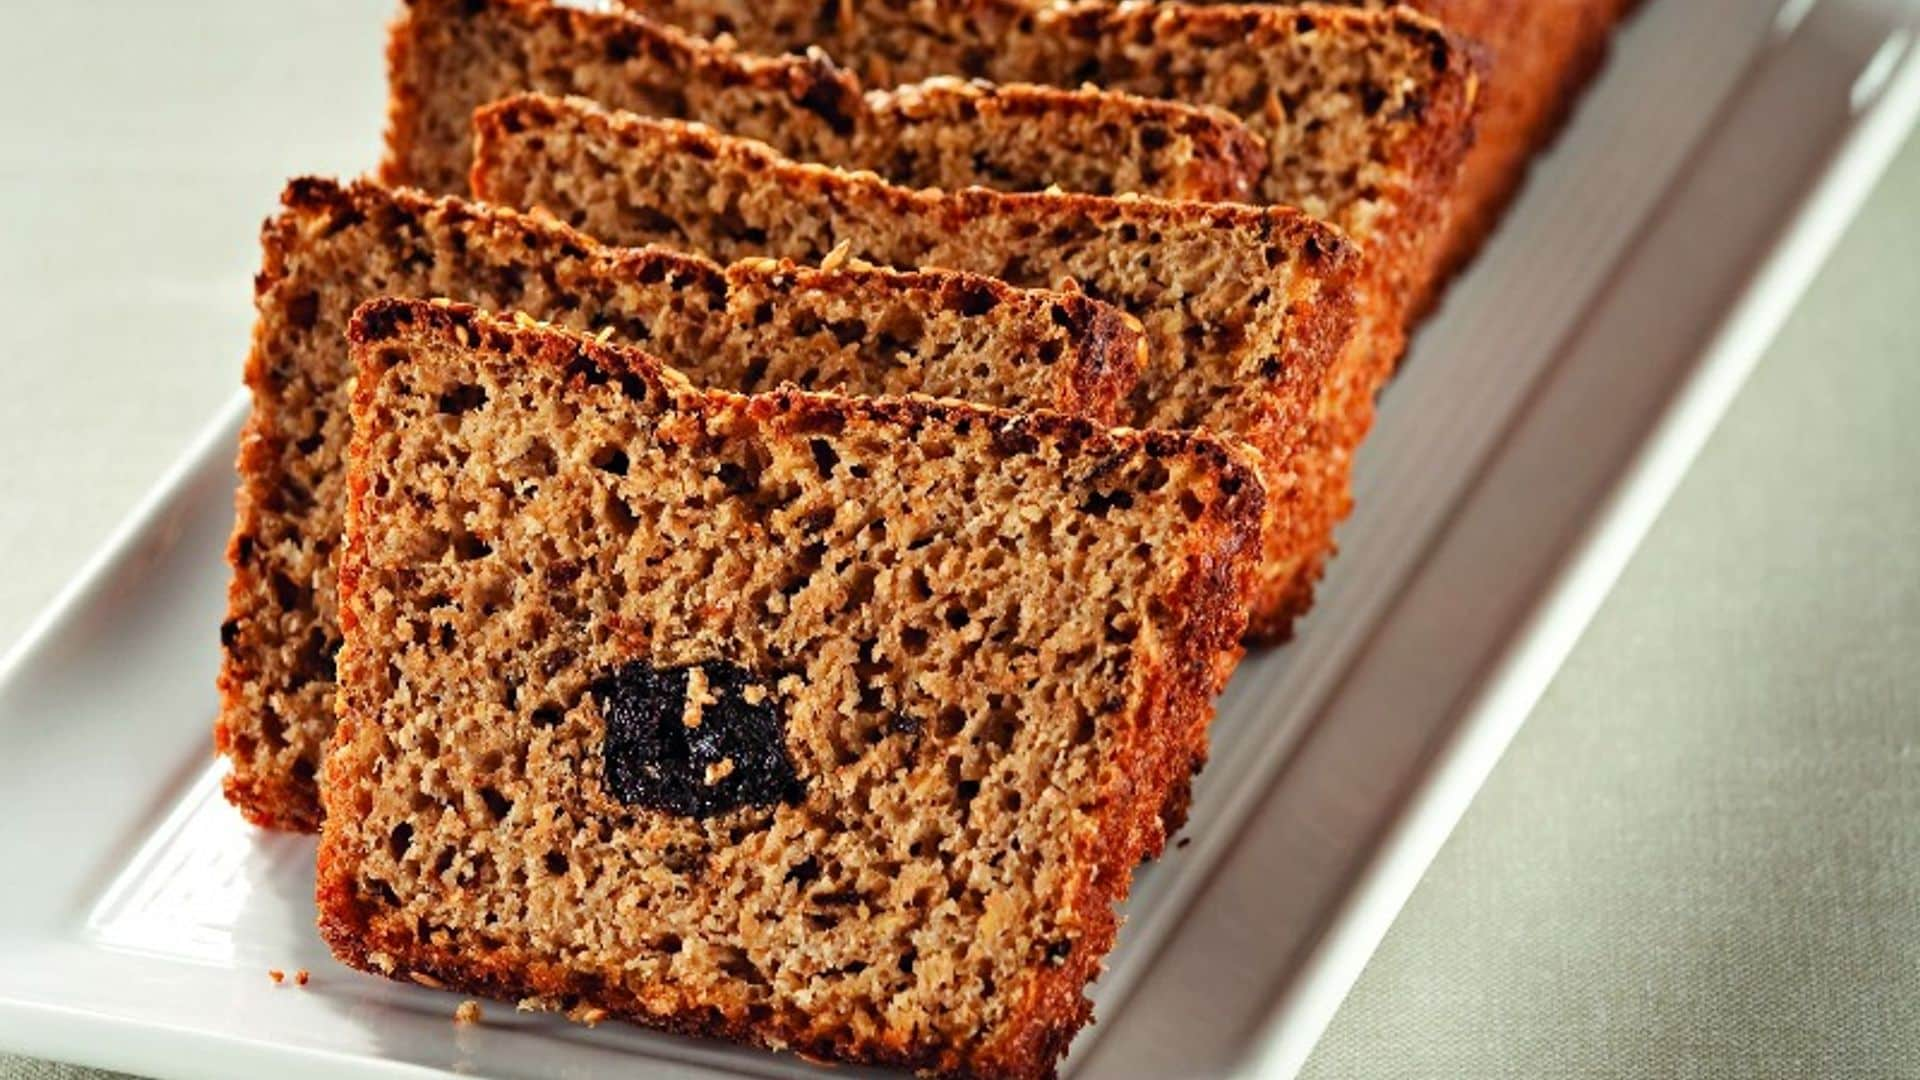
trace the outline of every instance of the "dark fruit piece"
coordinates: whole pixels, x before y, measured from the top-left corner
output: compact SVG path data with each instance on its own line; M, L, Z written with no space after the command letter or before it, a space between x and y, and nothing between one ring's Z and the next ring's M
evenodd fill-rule
M590 689L605 719L604 776L609 793L621 803L693 818L706 818L743 807L797 802L804 788L786 751L783 722L765 689L754 683L748 671L729 663L712 661L688 667L659 669L641 662L629 663L596 681Z

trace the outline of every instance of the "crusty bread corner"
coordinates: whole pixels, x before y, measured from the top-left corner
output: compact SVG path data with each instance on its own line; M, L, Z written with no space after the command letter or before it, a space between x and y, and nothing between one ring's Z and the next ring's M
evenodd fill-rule
M1476 50L1482 72L1475 140L1450 200L1449 222L1431 287L1412 307L1417 318L1433 307L1448 280L1468 263L1487 240L1529 174L1532 159L1552 141L1604 59L1612 31L1634 6L1632 0L1550 0L1518 4L1477 0L1410 0L1410 6L1445 26ZM1386 8L1398 0L1351 0L1361 6Z
M325 790L330 812L320 845L318 884L321 933L344 963L394 978L573 1010L574 1015L618 1015L661 1029L949 1076L1047 1077L1090 1011L1082 989L1097 973L1118 926L1113 905L1124 897L1133 867L1164 841L1159 810L1187 773L1189 732L1205 724L1223 657L1234 654L1244 622L1244 593L1261 516L1261 486L1243 451L1209 437L1103 428L1084 420L1049 414L1016 415L931 399L849 399L787 390L746 398L696 390L650 356L536 325L509 322L457 305L379 299L360 309L350 331L358 367L346 552L341 577L345 633L340 726L326 768ZM962 1045L886 1028L868 1031L826 1019L781 1021L803 1013L747 1007L735 979L698 993L685 985L637 985L522 946L489 944L450 928L419 936L402 920L385 917L403 898L364 879L363 865L388 847L387 837L359 835L379 782L396 760L381 725L416 721L384 717L373 684L391 654L367 618L375 598L406 587L405 566L376 566L369 552L395 529L371 507L376 485L404 483L377 451L392 437L381 404L407 392L384 384L391 370L431 378L427 349L506 358L511 372L551 372L584 407L596 385L661 410L659 423L673 430L723 430L729 416L748 418L757 430L801 434L833 431L909 440L973 431L997 454L1059 454L1063 460L1133 455L1191 471L1197 502L1186 514L1184 550L1157 553L1174 560L1169 590L1143 609L1159 613L1137 638L1123 721L1114 716L1112 756L1100 770L1099 827L1070 840L1073 887L1059 912L1074 926L1072 945L1032 966L1014 1002L984 1041ZM514 930L510 917L489 932L506 940Z

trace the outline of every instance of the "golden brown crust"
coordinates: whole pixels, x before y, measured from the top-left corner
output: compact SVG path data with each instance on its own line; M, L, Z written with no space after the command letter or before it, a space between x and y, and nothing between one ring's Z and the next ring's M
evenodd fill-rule
M586 1005L665 1030L954 1076L1046 1076L1089 1012L1081 989L1096 974L1117 925L1111 905L1124 897L1132 867L1163 842L1159 811L1169 789L1187 775L1190 732L1205 725L1222 653L1233 653L1244 622L1243 592L1261 516L1261 487L1239 451L1207 437L1108 429L1081 419L1049 414L1017 415L931 399L846 399L788 390L747 399L693 391L653 358L570 334L505 322L458 305L379 300L362 307L350 331L359 361L348 539L341 579L344 627L351 638L361 633L359 596L369 569L366 506L378 467L371 450L383 435L376 406L383 348L403 339L453 342L567 375L579 385L591 372L643 382L649 401L664 393L674 410L698 417L743 408L762 426L805 432L870 423L910 438L917 431L983 428L1009 448L1045 444L1095 456L1121 451L1203 466L1218 496L1198 512L1179 582L1168 593L1156 647L1140 652L1141 675L1106 784L1100 829L1075 841L1078 890L1070 904L1082 925L1071 951L1042 966L992 1040L968 1048L885 1034L863 1035L833 1023L804 1025L683 1000L668 1006L617 979L600 978L513 946L490 946L438 933L428 942L383 919L361 888L351 813L330 818L321 842L317 894L321 932L342 961L401 980L424 974L428 983L510 999L532 997L562 1006ZM369 778L344 750L380 721L367 697L350 687L342 696L342 719L325 779L329 804L349 807Z
M646 335L697 373L752 390L751 371L727 360L778 329L854 312L874 322L834 326L835 338L814 351L798 336L765 342L760 378L776 383L798 369L816 371L813 383L875 391L934 388L1116 421L1137 379L1145 342L1120 311L1085 296L1022 290L980 276L939 271L905 273L850 265L828 270L769 260L727 267L663 248L609 249L563 226L511 211L374 185L301 178L283 192L284 212L263 227L263 266L256 280L258 318L245 374L255 405L241 440L227 615L223 623L216 747L234 766L224 782L228 799L262 827L313 832L321 819L315 772L332 723L334 622L329 552L340 528L334 464L344 449L344 342L332 342L351 307L321 302L328 290L372 289L376 280L407 290L491 297L537 313ZM879 311L906 311L933 321L977 311L941 333L888 338ZM751 330L762 304L777 309L772 331ZM897 377L888 365L907 354L921 364ZM1029 357L1059 356L1050 367L1026 367ZM861 385L861 363L871 366L873 382ZM316 263L331 252L346 265Z
M476 106L518 90L587 94L640 112L705 121L773 142L793 156L876 170L912 186L985 186L1036 190L1054 183L1089 191L1139 191L1205 199L1243 198L1256 175L1263 148L1257 138L1224 112L1092 90L994 86L942 80L893 92L864 93L857 80L821 56L761 57L738 51L629 14L560 7L540 0L411 0L392 30L389 53L392 90L384 180L458 193L465 174L467 117Z

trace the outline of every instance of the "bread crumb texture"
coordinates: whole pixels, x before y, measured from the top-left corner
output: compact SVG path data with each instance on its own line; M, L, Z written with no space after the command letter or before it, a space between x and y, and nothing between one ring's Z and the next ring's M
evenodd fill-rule
M644 354L450 305L384 300L362 308L351 329L357 369L342 612L340 727L327 766L319 893L324 936L354 966L560 1011L589 1024L602 1014L830 1057L966 1075L1046 1076L1089 1011L1082 991L1110 947L1132 869L1164 843L1160 808L1187 773L1221 668L1237 652L1263 494L1241 451L1206 436L1115 430L1053 414L1019 415L931 399L853 399L785 390L751 397L700 390Z
M1293 206L1339 224L1377 251L1390 294L1412 298L1424 290L1449 211L1449 199L1472 140L1479 75L1469 47L1450 28L1405 6L1372 0L1359 5L1043 2L1031 0L946 0L918 3L849 0L824 7L808 0L626 0L628 7L702 33L726 32L746 46L774 53L811 46L901 81L943 75L1065 87L1091 85L1150 98L1213 107L1240 120L1261 139L1264 151L1252 201ZM1565 1L1503 6L1475 0L1450 6L1502 11L1502 18L1477 17L1476 24L1570 20Z
M1034 0L935 0L908 3L846 0L824 5L803 0L622 0L632 10L704 34L725 34L747 48L772 53L813 46L843 60L876 86L938 73L1032 82L1110 78L1117 61L1123 84L1144 94L1179 82L1189 101L1214 103L1242 115L1266 139L1276 164L1270 184L1288 185L1282 166L1311 156L1313 144L1300 136L1327 133L1328 123L1357 115L1342 99L1359 90L1358 115L1417 120L1436 97L1415 71L1398 92L1390 78L1370 84L1352 77L1364 69L1342 58L1367 43L1354 27L1394 25L1381 16L1330 22L1331 6L1418 11L1467 43L1486 61L1479 67L1473 145L1451 198L1442 274L1461 265L1478 247L1527 173L1528 158L1550 138L1602 57L1610 31L1634 0L1538 0L1522 4L1480 0L1337 0L1335 5L1264 5L1259 8L1173 3L1116 6L1095 0L1058 4ZM1220 26L1252 19L1270 26L1222 42ZM1336 175L1337 160L1324 159L1296 177ZM1395 48L1375 53L1381 74L1391 75ZM1271 57L1271 65L1247 61L1246 52ZM1291 31L1292 40L1276 48L1271 38ZM1110 27L1117 39L1106 45L1097 40Z
M519 96L480 111L473 180L481 197L512 206L543 206L572 225L619 243L679 243L724 259L771 255L815 262L845 244L853 255L883 266L958 268L1029 287L1073 288L1121 308L1146 334L1148 359L1130 403L1133 425L1206 430L1246 441L1261 458L1272 507L1254 610L1256 630L1277 637L1308 604L1338 522L1347 512L1350 457L1371 421L1373 392L1400 337L1398 318L1382 309L1359 254L1340 231L1292 209L1140 199L1125 200L1074 194L909 190L873 176L796 163L759 144L692 125L609 111L583 99Z
M901 273L845 266L827 272L765 258L727 268L670 250L610 250L558 224L407 190L305 178L287 187L284 211L265 226L253 345L246 372L254 406L242 442L228 617L223 624L222 703L215 742L233 764L226 792L257 824L315 830L321 813L315 777L332 726L337 628L334 565L342 524L351 378L345 334L349 314L362 301L383 294L454 298L649 347L704 383L750 392L785 384L872 394L918 393L1119 419L1145 354L1142 335L1119 311L1090 298L1012 289L996 281L951 272ZM479 402L457 396L443 403L451 416Z
M393 90L384 179L454 194L465 192L470 156L469 118L475 108L520 90L583 95L644 114L697 121L770 142L795 157L877 172L905 185L957 188L975 184L1010 190L1039 190L1052 183L1095 193L1137 192L1198 199L1245 199L1265 165L1261 140L1228 113L1174 102L1100 90L1027 85L1006 87L942 78L908 88L870 91L817 50L804 55L758 56L686 34L673 26L617 11L587 10L534 0L409 0L393 29L388 55Z

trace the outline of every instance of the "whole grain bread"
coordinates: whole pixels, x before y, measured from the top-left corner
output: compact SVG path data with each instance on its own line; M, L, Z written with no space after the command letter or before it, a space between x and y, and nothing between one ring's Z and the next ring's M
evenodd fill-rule
M345 963L402 980L849 1061L905 1066L953 1076L1045 1077L1091 1009L1082 992L1110 947L1133 867L1163 841L1156 808L1187 766L1186 733L1204 726L1218 668L1236 649L1261 487L1230 446L1201 435L1109 429L1056 414L1015 414L922 398L855 399L785 390L752 397L698 390L647 355L449 305L380 300L360 309L351 330L357 373L342 611L340 730L328 760L318 883L321 933ZM444 400L474 402L449 418Z
M1105 20L1096 5L1027 0L844 0L827 5L798 0L622 0L630 8L709 35L728 34L747 47L773 53L816 46L851 63L877 85L939 73L1041 81L1100 76L1076 48L1041 39L1058 32L1074 38ZM1474 48L1483 74L1474 142L1452 196L1432 280L1440 283L1473 256L1525 176L1530 158L1547 142L1603 56L1609 33L1634 0L1328 0L1329 5L1386 10L1401 6L1428 16ZM1417 312L1434 293L1431 286L1410 305ZM1338 83L1338 68L1329 68L1326 85ZM1126 51L1145 56L1136 43Z
M1437 23L1404 7L1373 3L1370 11L1323 4L1112 3L1107 0L834 0L629 0L632 6L702 32L731 34L750 47L776 51L814 45L885 82L945 75L1060 86L1094 85L1150 97L1219 107L1237 116L1265 140L1268 159L1254 197L1263 202L1294 206L1339 224L1370 252L1386 293L1411 310L1420 304L1441 261L1450 197L1472 138L1477 72L1463 44Z
M1278 637L1306 607L1348 500L1349 457L1370 419L1375 360L1396 346L1367 340L1365 349L1348 349L1350 339L1383 334L1398 341L1398 323L1357 311L1358 258L1337 231L1293 210L1048 193L910 191L874 177L789 162L762 145L685 124L610 112L582 100L521 96L477 113L475 189L504 204L541 208L586 231L624 243L665 242L728 259L759 252L809 261L844 245L857 257L895 267L946 266L994 276L1023 286L1072 286L1126 310L1144 325L1150 347L1134 402L1134 424L1171 429L1204 428L1246 439L1261 455L1270 511L1253 615L1257 635Z
M862 58L879 58L879 78L911 78L944 71L1053 85L1090 84L1145 96L1218 106L1238 116L1266 141L1267 167L1255 193L1257 201L1300 208L1342 227L1367 256L1355 288L1359 327L1329 380L1325 458L1336 463L1338 499L1329 503L1335 523L1347 513L1347 461L1371 427L1375 396L1404 353L1409 324L1428 306L1447 260L1451 198L1472 140L1479 74L1466 46L1435 22L1404 7L1370 10L1324 5L1124 3L1090 0L1038 4L1019 0L848 0L804 10L790 0L745 5L732 0L647 0L648 9L679 21L741 35L771 48L802 37ZM1292 609L1261 608L1255 625L1270 636L1284 633L1308 596L1302 593ZM1322 551L1333 547L1329 524Z
M695 377L732 389L761 390L785 384L887 394L915 391L1017 407L1064 410L1106 421L1121 419L1145 352L1141 334L1121 312L1082 296L1030 292L962 273L905 274L847 266L825 271L765 261L728 267L667 250L610 250L562 226L507 211L377 185L304 179L287 186L283 212L263 229L264 264L256 283L258 318L246 371L254 406L240 448L236 525L228 553L232 567L215 743L232 764L227 797L262 826L312 830L320 823L315 773L332 730L336 648L334 557L341 533L350 369L344 330L355 306L380 293L454 297L527 312L565 325L645 344ZM468 403L450 399L446 414L457 417Z
M474 108L518 90L577 93L644 114L699 120L768 142L796 158L872 170L909 186L961 187L976 184L1012 190L1062 188L1100 193L1134 192L1206 199L1246 198L1264 160L1260 141L1225 112L1095 90L993 86L945 78L898 90L864 93L856 79L820 55L775 58L750 55L629 14L562 7L539 0L408 0L388 46L392 94L384 179L448 193L462 193L469 163L469 119Z

